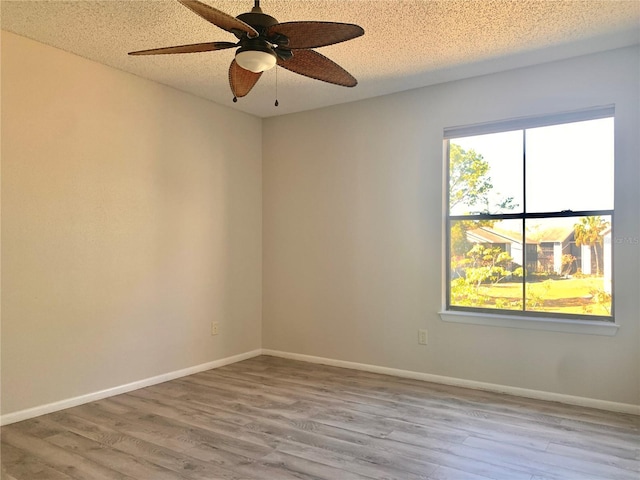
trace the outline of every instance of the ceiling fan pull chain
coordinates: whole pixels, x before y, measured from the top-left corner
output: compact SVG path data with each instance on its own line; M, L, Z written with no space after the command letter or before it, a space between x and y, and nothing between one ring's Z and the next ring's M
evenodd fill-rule
M276 94L275 107L278 107L279 105L278 98L277 100L278 94L278 70L277 65L275 69L276 83Z

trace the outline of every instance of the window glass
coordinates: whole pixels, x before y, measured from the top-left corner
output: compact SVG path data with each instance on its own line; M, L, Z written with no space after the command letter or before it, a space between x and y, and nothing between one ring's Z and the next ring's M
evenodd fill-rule
M523 131L513 131L454 139L450 142L449 185L450 211L452 215L461 215L473 213L500 213L522 211L523 199Z
M578 211L613 209L614 142L613 117L594 120L535 128L526 130L526 169L527 211L532 212L561 211L565 210Z
M525 310L532 311L609 316L611 312L611 280L612 276L611 251L611 217L607 215L592 216L538 219L525 220L526 238L536 247L527 258L528 269L526 276L527 284Z
M522 310L523 280L522 222L518 220L508 220L499 222L485 221L459 220L451 222L450 231L450 269L451 273L450 300L451 305L470 307L515 310Z

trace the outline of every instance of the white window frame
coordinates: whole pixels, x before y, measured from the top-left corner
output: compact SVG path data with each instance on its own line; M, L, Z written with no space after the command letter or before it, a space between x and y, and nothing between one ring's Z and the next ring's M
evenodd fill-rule
M608 105L580 110L540 116L516 118L502 121L455 127L445 128L443 133L444 153L443 203L443 261L441 278L443 279L442 302L443 307L439 314L443 321L468 324L524 329L611 336L615 335L619 328L612 315L611 320L586 319L579 316L572 318L551 313L540 315L522 312L491 311L471 308L461 309L448 307L448 298L450 285L449 274L450 263L449 252L450 219L455 216L450 215L448 198L449 190L448 170L449 160L448 142L453 139L463 137L525 129L612 117L615 113L615 106ZM575 212L576 217L590 212ZM613 222L613 209L610 214ZM612 278L612 292L614 282Z

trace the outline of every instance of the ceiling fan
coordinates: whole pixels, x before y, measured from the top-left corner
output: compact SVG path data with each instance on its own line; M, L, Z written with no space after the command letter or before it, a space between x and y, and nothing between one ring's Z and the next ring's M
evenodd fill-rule
M234 17L196 0L176 0L181 4L211 23L235 35L238 39L237 43L223 41L193 44L129 52L129 55L146 55L190 53L222 50L239 47L229 69L229 83L236 103L238 97L246 96L257 82L263 72L277 65L298 74L333 84L349 87L355 86L358 82L352 75L336 63L312 49L346 41L363 35L364 31L359 25L333 22L304 21L279 23L275 18L263 13L260 7L260 0L256 0L251 11Z

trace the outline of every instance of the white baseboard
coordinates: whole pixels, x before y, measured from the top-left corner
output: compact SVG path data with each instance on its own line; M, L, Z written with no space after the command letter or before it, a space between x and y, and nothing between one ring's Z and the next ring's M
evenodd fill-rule
M417 372L379 366L332 359L301 354L264 349L261 354L278 357L338 367L346 368L407 378L460 387L506 394L534 399L549 401L622 413L640 415L640 405L628 404L568 395L501 385Z
M261 355L262 351L259 349L179 370L133 382L123 385L87 394L51 403L15 412L0 416L0 425L6 425L50 413L106 398L164 382L208 370L217 368L251 358Z
M556 402L616 412L640 415L640 405L627 404L574 396L475 381L372 365L267 349L258 349L251 351L160 375L115 387L31 408L0 416L0 425L6 425L102 399L204 371L217 368L261 355L267 355L308 362L414 379L448 385Z

